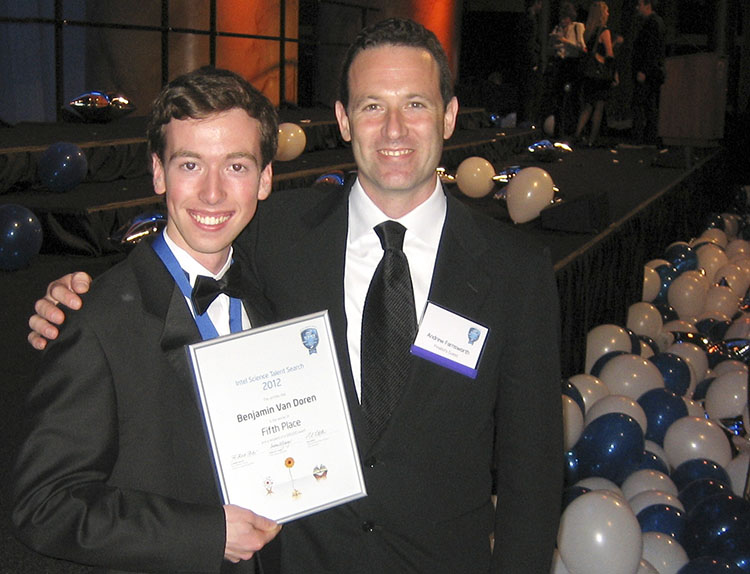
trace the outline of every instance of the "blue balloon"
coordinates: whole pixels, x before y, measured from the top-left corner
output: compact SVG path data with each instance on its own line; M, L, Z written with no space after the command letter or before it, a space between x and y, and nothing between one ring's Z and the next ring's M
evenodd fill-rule
M703 556L694 559L681 567L676 574L741 574L741 571L736 569L731 562L725 559L717 557Z
M655 364L661 373L664 380L665 387L672 392L680 396L684 396L690 385L690 367L685 359L677 354L667 352L663 352L651 356L648 360Z
M712 213L706 216L705 225L705 229L716 228L725 231L725 221L721 214L717 213Z
M619 485L634 471L638 468L643 458L644 446L644 437L640 425L631 417L623 413L612 412L598 417L587 425L572 451L578 462L578 472L581 478L596 476L606 478Z
M86 156L76 144L65 142L58 142L49 146L39 159L38 170L39 179L43 186L54 192L65 192L71 190L83 181L87 175L88 165Z
M730 321L721 321L715 318L709 317L696 322L696 327L700 333L714 341L722 340L731 323Z
M664 443L664 438L670 425L678 419L688 415L687 407L683 399L673 392L665 388L656 388L642 394L637 401L644 411L647 418L647 427L645 438L653 441L663 447Z
M706 478L717 480L726 484L731 484L728 474L724 468L715 462L707 459L690 459L682 463L673 470L670 477L679 491L695 480Z
M565 485L572 485L579 481L580 475L579 461L577 455L572 449L564 453L564 481Z
M693 248L686 244L682 243L678 243L669 246L665 253L665 259L667 260L681 273L687 270L695 270L698 265L698 258L696 253Z
M585 403L581 394L579 390L571 383L569 379L562 379L562 394L569 397L574 400L581 410L581 414L585 414Z
M665 301L660 301L656 300L651 303L658 309L662 317L663 322L666 323L670 321L680 319L677 313L672 306L671 306Z
M746 552L742 553L732 553L728 554L727 558L733 565L737 567L740 573L746 573L750 572L750 552Z
M744 554L750 552L750 502L740 497L729 494L718 494L709 497L697 504L688 515L683 546L690 557L709 556L726 557L737 554Z
M667 302L667 293L671 284L679 274L676 268L672 265L660 264L653 269L659 274L661 282L659 291L654 300L660 302Z
M313 186L318 187L324 186L341 187L344 185L345 179L345 175L343 171L338 170L331 172L327 173L320 176L314 181Z
M627 354L633 354L626 351L618 350L614 350L606 353L601 356L595 361L590 370L590 375L598 378L605 365L613 358L620 355Z
M623 328L629 336L631 341L631 353L636 355L640 355L641 351L641 346L639 337L632 330L628 328Z
M718 494L731 494L732 490L728 484L712 478L703 478L692 481L679 491L678 497L688 513L703 500L711 496Z
M676 506L664 504L656 504L645 507L636 515L642 532L660 532L671 536L681 544L683 539L687 521L686 514Z
M0 205L0 270L9 271L17 270L28 266L34 256L38 254L42 244L43 234L40 222L32 211L20 205L12 204Z
M660 351L656 341L652 338L645 335L638 335L639 340L647 344L650 348L653 354L658 354ZM640 355L640 351L638 354Z
M637 470L648 469L656 470L668 476L669 474L669 468L665 462L656 454L646 449L644 452L642 461Z

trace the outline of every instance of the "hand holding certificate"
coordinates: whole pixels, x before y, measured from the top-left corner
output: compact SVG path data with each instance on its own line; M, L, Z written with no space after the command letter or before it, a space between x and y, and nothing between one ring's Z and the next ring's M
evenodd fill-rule
M328 318L326 311L276 324L201 342L188 347L224 503L239 505L281 523L365 496L365 488Z

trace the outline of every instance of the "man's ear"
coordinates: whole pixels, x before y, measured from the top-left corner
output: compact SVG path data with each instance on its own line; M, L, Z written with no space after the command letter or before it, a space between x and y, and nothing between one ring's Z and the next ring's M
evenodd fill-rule
M270 194L272 190L272 179L273 175L272 164L270 161L262 171L260 175L258 191L258 200L265 200Z
M335 105L335 113L341 135L344 141L349 142L351 141L351 134L348 115L347 116L346 110L342 102L336 100Z
M154 192L158 195L163 195L166 191L166 183L164 167L160 158L156 153L152 153L152 177Z
M444 129L443 138L446 140L450 138L454 132L459 106L457 98L453 96L446 107L444 115Z

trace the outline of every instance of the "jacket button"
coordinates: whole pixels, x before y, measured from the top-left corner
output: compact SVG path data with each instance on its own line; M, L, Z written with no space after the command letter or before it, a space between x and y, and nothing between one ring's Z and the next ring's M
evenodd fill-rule
M367 521L362 523L361 527L364 532L368 532L369 533L374 532L375 528L375 524L371 522Z
M365 467L371 469L375 467L377 463L377 459L373 456L368 458L364 461Z

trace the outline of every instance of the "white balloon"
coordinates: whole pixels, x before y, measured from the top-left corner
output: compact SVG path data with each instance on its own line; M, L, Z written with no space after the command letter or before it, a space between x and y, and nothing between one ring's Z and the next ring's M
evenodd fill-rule
M654 349L650 345L643 341L640 341L640 346L641 350L640 352L640 356L645 359L649 359L651 357L655 355Z
M685 461L695 459L708 459L723 467L729 463L732 457L730 444L722 429L715 422L699 417L686 416L679 419L671 424L667 430L664 440L664 448L671 466L675 468Z
M712 372L714 377L718 377L727 373L736 371L748 373L748 366L744 363L738 360L725 359L714 366Z
M607 574L633 574L637 569L641 558L642 548L642 539L639 523L629 506L621 499L601 491L584 493L572 501L566 508L561 517L557 540L560 553L566 568L576 574L601 574L603 564L607 564Z
M660 574L657 569L646 560L644 559L640 559L639 567L636 574Z
M680 319L688 321L698 316L704 308L706 293L702 280L698 278L695 274L689 274L683 273L676 277L669 286L667 293L668 302L674 309L677 313Z
M730 261L750 256L750 242L743 239L734 239L729 242L725 250L725 253Z
M596 419L608 413L623 413L633 418L639 425L644 435L647 429L647 417L642 407L632 398L628 396L610 394L596 402L591 408L587 410L585 417L585 426L587 426Z
M573 447L580 437L584 428L584 417L578 404L570 396L562 395L563 409L564 446L566 452Z
M622 491L614 482L602 477L596 477L592 476L578 481L575 486L586 488L592 491L604 491L618 497L624 501L626 500Z
M665 505L677 508L683 512L686 510L676 494L669 493L655 490L646 490L635 495L629 502L631 509L636 516L644 509L650 506L657 505Z
M626 478L621 487L624 495L628 501L632 501L633 497L645 491L658 491L674 495L678 495L678 489L670 477L663 473L653 469L641 469L632 473Z
M457 185L462 193L469 197L478 198L486 196L494 187L493 177L495 176L495 170L491 163L482 157L472 156L463 160L458 166L455 177Z
M647 532L642 535L643 548L642 553L643 558L655 567L660 574L676 574L684 565L688 563L689 559L685 550L674 538L666 534L658 532Z
M729 476L733 493L738 496L743 497L746 485L748 473L748 469L750 465L750 451L741 452L728 463L725 468Z
M728 259L722 248L714 243L709 243L699 246L696 252L698 259L698 264L705 272L709 278L713 278L717 270L728 262Z
M614 351L624 351L628 353L632 353L632 342L630 336L626 330L618 325L610 324L602 324L591 329L587 334L586 345L585 373L590 373L593 366L599 358L608 353Z
M607 386L612 395L624 395L636 400L644 393L650 390L664 387L664 381L661 373L654 363L637 355L629 354L622 354L614 357L605 364L598 376Z
M579 392L583 399L586 411L596 402L600 399L610 394L608 388L600 379L589 374L576 374L568 379Z
M643 288L642 295L642 300L645 302L652 302L660 292L661 286L661 279L657 271L652 267L644 266Z
M703 311L716 311L731 317L738 311L740 303L740 299L730 287L721 285L713 285L706 295Z
M689 317L686 319L679 319L666 322L663 326L662 332L685 332L698 333L698 330L694 323L694 317Z
M714 283L719 283L724 280L737 298L740 299L744 296L750 286L750 276L735 263L730 262L718 269L714 277Z
M643 301L632 304L628 309L628 313L626 327L632 331L637 335L646 336L655 339L660 332L663 324L661 313L653 304Z
M555 115L550 115L543 121L543 129L545 134L549 136L553 136L555 129Z
M550 205L554 197L554 183L549 173L539 167L527 167L519 171L510 181L507 185L506 202L510 217L516 223L524 223L532 220L539 216L542 209Z
M688 410L688 416L695 417L704 418L706 413L702 405L698 402L683 396L683 400Z
M748 402L748 377L746 372L740 371L731 371L715 378L708 389L704 403L706 412L711 419L719 420L726 418L734 418L740 416Z
M719 246L725 248L728 243L727 235L723 230L714 227L705 230L700 236L697 240L706 240Z
M750 338L750 315L743 315L732 322L728 328L724 336L725 340Z

